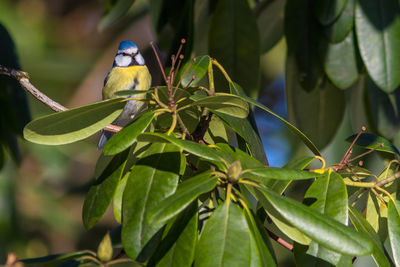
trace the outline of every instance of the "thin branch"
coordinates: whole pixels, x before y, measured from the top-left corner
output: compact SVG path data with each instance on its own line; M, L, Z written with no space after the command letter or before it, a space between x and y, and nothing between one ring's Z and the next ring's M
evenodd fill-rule
M0 65L0 74L8 76L17 80L24 89L31 94L37 99L50 108L56 112L65 111L69 109L55 101L50 98L39 90L30 82L28 73L10 68ZM110 124L104 128L104 130L115 133L121 131L122 127L115 125Z
M293 245L289 243L275 234L271 231L269 229L265 228L269 236L279 244L281 245L290 251L293 251Z

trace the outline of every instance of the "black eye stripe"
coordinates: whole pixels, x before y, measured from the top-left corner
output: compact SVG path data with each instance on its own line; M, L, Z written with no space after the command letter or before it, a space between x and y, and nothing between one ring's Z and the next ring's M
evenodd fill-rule
M140 52L133 53L135 54L130 54L122 52L116 54L118 55L127 56L134 57Z

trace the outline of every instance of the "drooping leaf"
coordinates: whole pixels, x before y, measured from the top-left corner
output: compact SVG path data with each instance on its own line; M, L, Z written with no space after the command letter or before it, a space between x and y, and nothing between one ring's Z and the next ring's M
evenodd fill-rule
M198 99L195 99L192 105L209 108L220 113L239 118L247 118L249 111L248 104L243 100L239 97L235 95L223 93L216 93L216 96L202 97ZM193 95L192 98L196 98Z
M334 87L327 79L319 86L310 92L304 91L294 77L298 71L293 61L293 55L289 54L287 59L286 76L286 95L289 120L314 142L318 148L324 148L332 139L342 121L345 109L344 91Z
M168 233L162 241L159 247L150 260L148 266L153 266L153 263L160 260L157 264L156 267L183 266L191 266L193 262L198 238L198 210L197 203L191 203L191 205L185 209L174 222Z
M29 141L40 144L51 145L58 145L72 143L86 138L94 134L109 124L117 118L121 112L125 104L124 100L119 98L107 100L72 109L44 116L34 120L25 126L24 131L24 138Z
M347 0L346 6L340 15L338 19L331 24L325 27L324 30L325 36L328 38L331 43L337 43L343 41L349 33L353 28L354 22L354 14L355 0Z
M192 60L195 62L188 62L182 67L181 68L178 74L177 78L178 82L181 78L182 80L181 84L183 88L184 88L189 85L189 81L190 82L190 86L196 86L202 79L207 73L210 62L210 58L207 54L203 56L199 56ZM191 83L191 81L194 76L195 78Z
M313 202L309 207L347 226L348 216L348 199L346 187L342 177L337 173L328 171L330 172L316 179L307 191L304 197L304 203ZM309 254L325 260L335 265L340 261L341 255L328 249L316 242L311 242L307 253Z
M239 96L250 104L259 108L267 112L277 118L286 125L289 129L290 130L301 139L306 146L316 155L320 155L320 153L318 149L312 142L309 138L293 125L283 118L266 107L257 101L251 98L246 96L243 91L239 85L235 83L230 83L230 87L233 93Z
M247 172L251 174L251 178L250 179L255 176L261 181L265 179L270 180L268 179L289 180L300 180L316 178L322 176L319 174L311 172L293 169L280 168L276 167L264 167L262 168L253 168L247 169ZM246 174L244 174L244 177L246 177Z
M168 142L201 158L207 160L217 163L224 157L216 150L209 147L198 143L186 140L178 139L174 137L159 133L152 133L143 133L137 138L144 141L157 142Z
M115 218L117 222L121 223L122 221L122 204L123 192L124 192L127 181L130 174L130 172L127 172L119 181L114 193L112 207L113 205L113 210L114 218Z
M400 84L400 51L398 48L400 36L400 18L398 15L400 11L398 0L388 0L384 1L374 0L361 0L357 1L356 12L356 30L360 54L370 76L377 85L383 90L387 92L391 92L397 88Z
M354 36L353 32L350 32L348 36L341 42L334 44L330 44L327 40L323 39L320 43L320 55L323 59L324 68L327 75L333 84L339 88L345 89L352 85L358 78L358 74L357 53L356 55Z
M284 21L284 8L286 1L282 0L283 1L275 1L271 2L260 12L256 13L257 17L257 21L260 39L261 54L268 52L271 48L275 46L282 37L284 28L283 29Z
M127 13L129 9L133 4L135 0L117 0L119 1L114 1L116 5L110 6L109 6L105 13L103 15L98 25L99 32L100 31L102 31L112 25L119 20L123 16Z
M373 257L378 266L391 266L389 261L385 254L384 248L378 236L373 229L362 215L353 207L349 205L349 216L354 227L361 233L365 234L373 245L372 257Z
M384 138L371 133L362 133L355 143L356 145L369 149L375 149L379 151L382 151L395 154L400 154L399 150L392 144L387 140ZM356 135L352 135L345 140L350 143L355 139ZM382 143L385 146L381 147Z
M166 198L174 193L178 182L180 162L180 156L179 149L172 145L163 143L153 143L147 150L139 161L134 166L128 179L123 196L122 213L122 243L125 251L129 257L135 260L144 247L153 236L160 229L162 225L151 224L147 219L147 212L155 207L160 205Z
M372 244L366 236L357 232L330 218L321 214L306 206L286 197L283 197L276 193L264 187L261 187L256 189L256 196L260 194L265 197L278 212L295 227L314 240L327 248L346 255L367 255L371 253L373 248Z
M396 266L400 265L400 253L399 249L400 245L400 202L396 199L395 202L391 201L389 201L388 208L388 226L389 238L392 250L394 261L396 265Z
M250 9L246 0L222 0L217 2L213 15L210 27L209 38L209 52L210 56L216 59L225 69L230 77L244 88L247 94L253 97L257 97L258 91L257 86L260 72L259 61L260 50L259 45L260 44L257 25L254 15ZM218 92L228 88L225 79L216 75L216 88Z
M97 221L99 221L106 211L111 202L120 179L125 165L125 161L126 153L122 154L116 155L107 166L101 174L95 181L94 185L91 186L86 196L82 211L82 219L85 227L88 229L92 228Z
M323 74L316 51L317 51L318 32L317 23L313 13L313 0L292 0L287 2L285 9L285 35L288 47L288 58L290 54L293 58L290 64L294 64L298 70L288 79L293 79L292 83L294 82L300 84L301 88L310 91L316 88L322 80Z
M137 136L147 129L147 128L153 119L155 115L155 111L150 111L143 114L135 121L129 125L125 127L120 131L116 134L111 137L107 142L102 152L106 155L113 155L119 153L123 151L133 144L136 140Z
M217 267L224 266L250 266L251 259L249 255L251 253L250 249L251 245L250 232L243 212L236 203L226 201L213 212L210 218L207 222L201 234L199 242L196 249L195 262L194 267L213 266ZM240 243L240 249L236 246Z
M330 0L328 1L318 1L314 4L316 4L315 9L316 16L321 24L324 25L328 25L330 24L340 16L345 7L348 0Z
M148 211L149 220L151 223L158 224L165 222L179 213L184 209L194 200L200 195L207 192L211 191L216 186L218 179L214 176L213 176L211 171L206 171L186 180L179 185L178 188L174 194L170 196L162 203L158 206Z

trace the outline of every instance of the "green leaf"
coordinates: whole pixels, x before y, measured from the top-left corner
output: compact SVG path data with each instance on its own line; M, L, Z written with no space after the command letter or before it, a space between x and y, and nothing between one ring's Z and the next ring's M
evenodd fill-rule
M247 0L222 0L217 2L213 15L210 27L209 38L209 52L210 56L216 59L225 69L232 79L245 88L247 94L253 97L258 96L258 84L260 69L260 65L259 61L260 50L259 46L260 42L258 32L257 24L253 14L248 5ZM225 87L226 81L221 76L216 76L216 87L219 92Z
M35 266L50 266L48 267L57 266L62 266L62 263L64 263L69 260L74 259L79 260L81 257L84 258L88 256L93 256L93 252L85 250L83 251L79 251L70 253L49 255L42 257L25 259L21 260L25 265L30 266L34 265Z
M250 232L243 212L238 205L230 201L227 201L213 212L210 218L207 222L201 234L199 242L196 249L195 262L194 267L212 266L214 267L227 266L250 266L251 259L249 255L251 246ZM237 248L240 243L240 249Z
M218 181L216 177L212 175L212 171L206 171L186 180L179 185L175 193L169 197L162 203L154 209L148 211L149 221L155 224L161 224L165 222L179 213L184 209L200 195L204 193L208 192L215 188Z
M292 83L299 83L305 90L310 91L317 87L321 81L323 76L323 72L319 62L317 51L317 42L319 37L318 32L319 32L318 25L313 13L314 0L292 0L287 2L285 9L285 35L288 47L288 57L293 55L293 59L290 64L296 65L298 71L288 79L293 79ZM289 84L287 77L287 84Z
M141 115L138 119L129 125L125 127L120 131L111 137L107 142L102 152L106 155L113 155L119 153L123 151L132 145L136 140L137 136L144 132L152 121L155 115L155 111L151 111Z
M224 155L224 160L230 164L234 163L236 161L240 161L240 163L242 167L242 169L255 168L263 168L264 164L259 161L255 158L247 153L239 149L240 148L233 147L225 143L219 143L215 145L217 146L219 151Z
M276 260L274 256L271 243L263 225L260 222L256 221L257 219L251 211L247 209L245 214L249 228L254 238L261 262L261 266L276 266Z
M154 133L146 132L148 133L143 133L137 138L144 141L157 142L168 142L182 149L203 159L208 160L214 163L219 163L224 156L216 150L209 147L205 145L190 141L186 140L178 139L174 137L159 133Z
M373 245L372 257L373 257L378 266L391 266L385 254L384 248L378 236L373 229L366 220L356 209L349 205L349 216L354 227L361 233L367 236Z
M198 238L198 218L197 203L192 203L192 205L185 210L174 223L167 235L163 241L174 243L168 249L165 254L160 261L156 266L158 267L183 266L192 266L194 258L197 240ZM154 253L153 257L163 255L163 251L158 250ZM148 266L153 266L151 260Z
M114 1L115 5L108 8L103 15L98 25L99 32L100 31L102 31L106 29L110 26L114 24L119 20L127 13L129 9L133 4L135 0L117 0L119 1Z
M298 71L295 65L293 56L289 54L287 59L286 78L286 93L288 113L289 120L307 135L318 147L322 149L331 141L343 119L345 108L345 98L343 90L340 90L334 86L326 79L322 84L310 92L304 91L296 81L294 77ZM332 106L334 102L334 107Z
M103 238L98 247L97 252L97 256L102 262L106 262L111 260L112 259L113 251L110 235L109 231Z
M259 108L267 112L277 118L286 125L289 129L290 130L301 139L306 146L316 155L320 155L318 148L314 145L310 139L297 128L286 120L262 104L255 100L246 96L241 88L236 84L231 82L230 87L232 91L250 104Z
M123 90L115 92L114 91L114 96L119 97L131 97L137 95L141 96L139 95L147 94L155 91L153 90L155 89L151 89L147 90Z
M374 0L361 0L357 1L356 14L356 31L358 40L359 50L363 61L370 76L377 85L383 90L387 92L393 92L400 84L400 50L398 49L400 36L400 18L398 15L400 11L398 0L388 0L384 1Z
M283 197L276 193L264 187L259 187L256 192L257 196L261 195L265 197L276 210L289 222L303 233L327 248L346 255L367 255L371 253L373 248L372 244L366 236L357 232L330 218L317 212L310 208L286 197Z
M207 73L210 62L210 58L207 54L203 56L199 56L193 59L193 62L187 62L180 70L177 77L177 82L178 80L182 79L181 85L184 89L186 87L190 84L191 87L196 86L202 79ZM195 79L191 82L191 81L194 75Z
M206 107L213 110L218 112L224 114L239 118L245 118L248 116L249 112L248 104L244 100L239 97L235 95L222 93L217 93L213 96L203 97L196 99L199 96L195 95L191 97L195 101L191 105L203 107Z
M391 201L389 201L388 206L388 226L389 238L392 250L394 261L397 267L398 266L400 265L400 249L399 251L400 243L400 202L396 199L395 202Z
M261 54L268 52L283 36L284 24L284 8L286 1L282 0L283 1L273 1L268 4L267 7L263 8L262 11L257 14L257 21L260 38Z
M100 176L96 179L95 184L90 187L89 191L86 196L82 211L82 217L85 228L88 229L92 228L97 221L99 221L106 211L111 202L120 179L125 165L125 155L121 154L114 157Z
M320 42L320 54L322 58L324 58L323 62L325 71L327 75L334 85L341 89L345 89L351 86L358 78L358 73L359 73L357 61L357 56L355 48L354 35L352 31L343 41L336 44L331 44L325 39Z
M162 143L153 143L147 150L143 156L132 169L125 188L123 196L122 213L122 243L125 251L130 258L135 259L153 236L163 226L149 223L147 216L148 211L160 205L169 196L175 192L178 182L180 162L180 154L178 149L173 145Z
M304 203L313 202L309 207L347 226L348 216L348 199L346 187L342 177L337 173L333 172L329 172L324 175L316 179L307 191L304 197ZM315 242L311 242L307 253L314 256L325 260L335 265L340 261L342 255L327 249L323 246Z
M24 129L24 138L29 141L40 144L51 145L58 145L72 143L86 138L94 134L115 120L120 114L125 104L125 100L118 98L115 99L107 100L68 110L44 116L33 121L26 125Z
M371 133L362 133L355 143L356 145L369 149L375 149L379 151L382 151L394 154L400 154L398 149L392 144L387 140L384 138ZM350 143L355 139L356 135L352 135L345 140ZM381 144L385 145L381 147L380 148Z
M252 175L251 177L255 176L259 178L260 181L264 181L264 179L270 180L268 179L289 180L300 180L316 178L322 176L319 174L311 172L293 169L282 168L274 167L264 167L262 168L253 168L247 169L247 172L251 174ZM244 177L246 177L246 174L244 174Z
M322 25L328 25L330 24L340 16L345 7L348 0L329 0L327 1L318 1L314 4L316 4L315 9L316 16L319 21Z
M353 28L354 22L354 14L355 0L347 0L346 6L345 7L338 19L331 24L325 27L324 29L324 33L331 43L337 43L343 41L349 33Z

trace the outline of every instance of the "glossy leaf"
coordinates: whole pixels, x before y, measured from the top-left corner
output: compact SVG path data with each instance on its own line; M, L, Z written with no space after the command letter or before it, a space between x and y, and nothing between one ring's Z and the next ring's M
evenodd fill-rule
M288 55L286 73L286 95L289 120L314 142L318 148L323 148L331 141L343 119L345 108L345 103L344 92L335 87L326 78L322 85L312 91L307 92L301 88L300 84L294 78L298 72L296 66L293 62L294 59L292 55Z
M251 246L250 232L243 212L238 205L232 202L226 202L219 206L212 214L210 218L207 222L201 234L199 242L196 249L195 262L194 267L213 266L217 267L224 266L250 266L251 259L249 255ZM238 244L240 244L240 249L238 249Z
M283 1L276 1L270 2L267 6L263 8L261 12L256 13L257 15L257 21L260 39L261 49L261 54L268 52L271 48L275 46L283 36L284 24L284 8L286 1L282 0Z
M263 225L261 223L257 223L257 218L254 218L254 215L248 209L245 214L249 228L254 238L256 244L256 248L258 251L261 263L261 266L276 266L276 260L273 255L272 245L271 244L268 236Z
M174 194L170 196L162 203L154 209L148 211L149 221L155 224L161 224L165 222L179 213L184 209L200 195L208 192L215 188L219 179L212 175L212 171L206 171L188 179L181 183L178 188Z
M398 50L400 34L400 18L398 15L400 11L398 0L388 0L384 1L374 0L361 0L357 2L356 13L356 31L358 40L359 50L363 61L370 76L377 85L383 90L387 92L391 92L397 88L400 84L400 50Z
M340 16L345 7L348 0L328 0L326 1L318 1L314 4L316 4L315 9L316 16L321 24L324 25L328 25L330 24Z
M217 2L213 15L210 27L209 38L209 50L210 56L216 59L225 69L232 79L245 88L247 94L253 97L257 96L258 92L257 86L259 77L260 68L259 60L260 50L259 46L260 42L258 32L257 24L254 16L248 5L247 0L222 0ZM226 88L226 82L224 78L216 75L216 90L220 91Z
M123 16L127 13L129 9L133 4L135 0L119 0L117 1L116 1L114 6L109 6L108 10L106 10L99 23L98 28L101 32L102 31L109 27L119 20Z
M261 187L256 191L256 195L263 195L271 204L285 219L302 232L308 236L314 241L319 243L327 248L346 255L369 255L372 251L372 244L366 236L357 232L330 218L317 212L310 208L286 197L283 197L276 193L264 187Z
M159 248L153 255L153 257L157 257L162 256L161 260L157 263L156 267L185 266L192 266L192 264L194 259L195 251L198 239L198 216L197 203L192 203L177 219L162 242ZM153 266L151 260L147 266ZM167 250L165 254L163 249Z
M123 170L125 166L125 156L121 154L114 157L100 176L96 179L95 184L90 187L89 191L86 196L82 211L82 218L85 228L88 229L92 228L97 221L99 221L106 211L109 206L114 195L115 190L117 187L122 174Z
M322 80L323 72L319 62L317 51L318 33L317 22L314 15L313 8L314 1L310 0L292 0L287 2L285 9L285 35L288 47L288 58L290 54L293 58L290 64L294 64L298 70L293 76L289 76L292 81L301 85L301 88L310 91L316 88Z
M203 56L199 56L194 59L190 62L187 62L179 71L177 80L178 80L182 79L181 84L183 88L187 87L190 82L190 86L196 86L202 79L207 73L210 62L210 58L207 54ZM195 79L191 81L194 75Z
M304 203L313 202L309 207L347 226L348 216L348 199L346 187L342 177L338 174L334 172L329 172L324 175L316 179L307 191L304 197ZM325 260L335 265L337 265L342 256L336 252L327 249L323 246L315 242L312 242L309 247L308 254L312 255Z
M150 93L154 92L154 89L150 89L148 90L123 90L114 92L114 96L119 97L126 97L137 96L135 95L141 96L141 95Z
M366 220L356 209L349 205L349 216L353 225L359 232L364 234L368 236L369 240L372 242L373 246L372 256L379 267L380 266L391 266L385 254L384 248L378 236L373 229Z
M324 58L323 62L325 71L327 75L333 84L339 88L345 89L351 86L358 78L358 73L359 73L357 61L357 53L356 55L354 36L353 32L350 32L349 34L343 41L336 44L331 44L326 40L320 42L320 54L322 58Z
M113 205L113 212L115 220L119 223L123 222L122 221L122 202L123 192L124 192L127 181L130 174L130 172L127 172L122 179L120 179L114 193L112 207Z
M253 178L253 176L255 176L261 181L272 179L283 180L300 180L316 178L322 176L319 174L311 172L293 169L280 168L276 167L264 167L262 168L253 168L247 169L247 172L251 174ZM246 177L246 174L244 174L244 177Z
M149 223L147 216L148 211L160 205L169 196L175 192L178 182L180 162L180 154L178 148L169 144L161 143L155 143L150 146L142 157L131 170L131 174L128 179L123 196L122 213L122 243L125 251L130 258L135 260L144 247L153 236L162 226Z
M362 147L369 149L375 149L379 151L382 151L395 154L400 154L399 150L392 144L387 140L384 138L371 133L362 133L358 139L355 144ZM346 139L346 141L351 143L357 135L352 135ZM385 145L381 147L380 148L381 144Z
M255 100L251 98L246 96L240 86L235 83L231 83L230 86L232 92L239 96L250 104L259 108L267 112L277 118L286 125L289 129L290 130L301 139L306 146L316 155L320 155L318 148L314 145L310 139L297 128L286 120L262 104Z
M355 0L347 0L346 6L340 15L338 19L331 24L325 27L324 30L325 35L329 40L332 43L337 43L343 41L353 28L354 22L354 14Z
M389 238L392 250L394 261L397 267L398 266L400 265L400 249L399 251L400 245L400 202L396 199L395 202L391 201L389 201L388 206L388 226Z
M240 163L242 167L242 169L255 168L263 168L264 164L257 160L256 158L241 150L239 148L233 147L225 143L219 143L215 145L217 146L219 151L224 155L224 160L230 164L234 163L236 161L240 161Z
M119 153L123 151L132 145L136 140L137 136L144 132L147 128L153 119L155 115L155 111L151 111L141 115L138 119L129 125L125 127L120 131L111 137L107 142L102 152L106 155L113 155Z
M220 113L228 115L239 118L247 118L249 111L248 104L243 100L239 97L235 95L222 93L218 93L214 96L204 97L193 101L192 105L209 108Z
M125 105L125 103L123 99L118 98L99 102L76 108L44 116L34 120L25 126L24 131L24 138L29 141L40 144L53 145L58 145L72 143L86 138L94 134L109 124L117 118Z
M190 141L186 140L178 139L174 137L159 133L152 133L144 133L139 136L139 139L154 142L168 142L201 158L215 162L219 162L224 156L216 150L209 147L205 145Z

